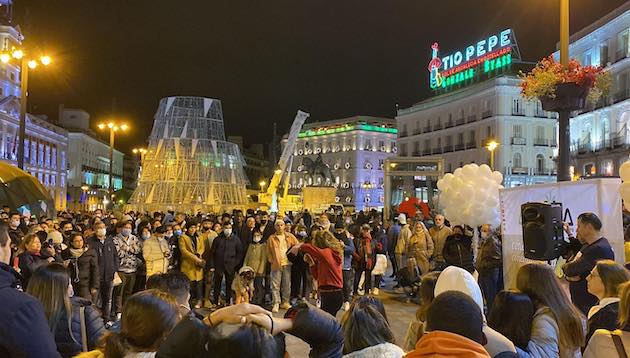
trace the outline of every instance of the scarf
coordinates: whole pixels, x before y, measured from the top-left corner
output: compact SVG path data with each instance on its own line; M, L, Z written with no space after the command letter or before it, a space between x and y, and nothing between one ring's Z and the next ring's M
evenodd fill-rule
M72 257L77 258L81 256L86 250L85 248L77 249L73 248L69 248L69 252L71 253Z
M362 252L363 250L362 256L365 263L365 267L370 270L373 266L373 259L371 243L372 239L370 233L368 233L363 235L362 239L364 240L363 244L361 246Z

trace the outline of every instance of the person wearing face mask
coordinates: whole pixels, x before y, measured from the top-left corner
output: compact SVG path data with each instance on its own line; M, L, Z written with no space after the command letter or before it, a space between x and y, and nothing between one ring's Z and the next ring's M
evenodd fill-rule
M478 281L480 287L487 304L488 312L491 308L496 294L503 289L502 264L502 247L501 242L489 224L485 224L481 226L480 234L479 255L476 262L476 268L479 274Z
M343 300L344 298L343 310L347 311L349 309L352 298L354 282L354 270L352 266L353 253L355 252L355 248L352 236L348 232L345 228L343 223L337 222L335 225L335 232L334 236L343 243L343 263L342 267L343 287Z
M132 294L136 279L136 273L141 262L138 258L138 255L141 255L142 249L140 240L132 234L132 224L129 222L122 222L118 225L121 229L120 234L116 235L113 240L118 254L119 260L118 274L122 282L120 286L119 294L117 298L117 307L121 310L128 297Z
M267 250L266 243L262 241L263 236L261 231L254 231L252 235L252 241L248 245L243 265L251 267L254 271L255 275L254 282L254 292L252 302L254 304L260 305L264 304L264 288L263 281L266 273L267 259Z
M182 235L179 241L179 247L181 254L181 271L188 277L191 282L191 305L194 303L195 308L200 308L203 302L203 273L206 263L203 257L206 248L205 243L198 235L198 226L195 219L190 219L187 223L187 232Z
M211 249L212 259L210 266L214 271L214 278L213 303L218 305L221 289L221 283L225 275L226 298L225 305L231 305L232 292L231 288L235 273L242 259L243 251L241 241L232 230L232 225L229 223L224 223L222 231L213 242Z
M202 256L206 263L206 267L204 269L204 301L203 306L212 307L211 297L211 293L213 286L213 281L214 273L210 266L212 259L211 254L212 256L211 248L214 241L220 231L220 225L215 230L213 223L208 219L204 219L204 232L199 235L200 239L204 241L205 252Z
M274 222L273 222L269 220L269 216L267 212L264 211L260 213L260 221L259 230L263 232L263 241L267 241L270 236L275 233L275 227Z
M181 252L179 248L179 242L180 238L183 233L181 228L178 224L174 224L170 226L171 228L171 232L170 237L168 230L165 236L171 249L171 254L172 252L170 263L171 270L175 270L179 271L181 266Z
M146 266L146 277L149 277L154 274L165 273L168 271L168 265L171 254L169 245L164 236L167 230L166 226L159 226L153 235L145 239L143 245L143 255Z
M11 240L12 255L12 259L16 256L17 249L21 244L22 241L25 234L23 230L20 227L21 222L20 219L20 214L16 212L12 212L9 216L8 227L8 234Z
M84 242L82 235L76 232L71 235L70 247L63 251L61 255L68 272L73 289L76 295L95 302L100 284L97 255L94 249L87 247Z
M294 255L289 253L288 257L292 264L291 267L291 302L293 303L298 300L304 300L309 297L309 295L312 291L312 277L309 270L309 265L304 260L304 253L299 252ZM306 227L300 225L294 226L294 235L297 239L301 243L310 241L306 231Z
M64 244L68 245L69 247L71 233L75 230L71 222L67 221L65 221L60 224L60 226Z
M95 300L99 302L104 322L108 323L112 321L111 313L112 303L113 285L114 277L117 273L119 264L119 260L113 238L106 235L106 227L104 223L96 221L93 227L95 234L87 239L88 247L95 249L97 258L100 283L98 295L100 299Z

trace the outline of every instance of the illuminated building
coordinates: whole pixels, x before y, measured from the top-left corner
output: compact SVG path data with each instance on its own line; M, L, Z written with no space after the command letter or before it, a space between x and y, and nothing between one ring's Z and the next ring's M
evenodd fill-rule
M383 207L383 165L385 158L396 155L396 134L395 121L391 119L366 116L356 116L337 120L308 123L303 126L295 146L289 186L289 193L298 194L304 186L334 186L337 190L336 203L357 210ZM320 154L324 164L330 168L332 176L330 182L318 175L315 179L306 173L305 158L309 158L314 162Z
M484 146L490 140L495 140L500 144L494 153L494 169L503 173L505 187L555 181L555 165L553 158L557 143L556 121L554 115L543 111L539 101L525 101L520 94L519 80L516 75L518 67L524 67L520 60L520 54L512 29L505 29L445 55L439 53L439 43L433 44L427 70L429 74L429 85L435 95L408 108L398 110L397 118L399 156L427 157L438 156L444 158L445 172L451 172L467 163L490 164L490 153Z

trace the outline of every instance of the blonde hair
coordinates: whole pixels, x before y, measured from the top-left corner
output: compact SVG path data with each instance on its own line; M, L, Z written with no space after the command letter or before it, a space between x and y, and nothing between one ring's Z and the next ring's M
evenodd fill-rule
M618 327L622 328L630 323L630 281L625 283L621 284L618 288L620 300L619 306L618 317Z
M320 230L315 234L314 241L314 245L319 248L323 249L325 248L329 248L334 251L337 251L343 259L343 247L340 240L337 239L330 231L324 230Z
M605 297L617 297L619 288L620 285L630 280L630 272L623 266L612 260L601 260L597 262L595 267L599 275L605 289Z

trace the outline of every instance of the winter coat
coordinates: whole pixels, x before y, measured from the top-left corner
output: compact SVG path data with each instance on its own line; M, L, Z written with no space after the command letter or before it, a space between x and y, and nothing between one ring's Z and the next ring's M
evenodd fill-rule
M159 238L156 236L152 236L143 242L143 257L146 264L146 276L149 277L154 274L161 273L165 273L168 271L169 261L171 255L170 248L167 241L163 238Z
M281 260L280 243L279 239L276 234L272 234L267 241L267 248L268 260L271 264L271 269L276 271L281 269ZM287 250L298 243L298 242L294 235L288 233L284 233L287 245Z
M395 253L395 250L399 234L400 234L401 226L397 223L395 223L387 230L388 240L387 252L391 254L390 255Z
M88 349L93 349L97 346L100 339L106 332L102 318L96 308L87 300L76 296L71 298L72 312L72 319L69 330L67 315L63 315L55 327L54 335L57 348L63 357L73 357L82 351L81 321L80 318L80 308L84 306L85 314L85 324L87 336ZM72 333L72 338L70 335L70 329Z
M443 248L443 256L447 265L452 265L463 268L472 273L474 270L472 246L472 239L466 236L457 234L453 234L448 237Z
M407 354L405 358L431 358L435 357L464 358L489 358L491 357L481 344L463 336L451 332L443 331L433 331L423 335L421 339L416 344L415 349Z
M444 263L443 250L444 246L446 242L447 237L451 235L453 231L448 227L444 225L440 228L434 226L429 229L429 233L434 243L434 251L435 261L439 263Z
M358 351L352 352L343 356L343 358L369 358L373 357L386 358L400 358L405 356L405 352L401 348L394 344L390 343L382 343L377 345L368 347Z
M234 234L232 234L227 238L223 232L215 238L211 249L212 256L212 260L210 267L214 268L217 272L235 273L242 260L243 254L242 245L240 239Z
M620 336L627 356L630 356L630 327L627 327L622 330L608 331L610 330L601 329L597 329L589 341L583 354L583 358L612 358L619 357L612 336L613 333Z
M335 237L344 243L344 254L343 265L342 270L350 270L352 267L352 261L353 253L355 252L355 248L353 240L349 237L347 232L344 232L340 234L335 234Z
M22 279L22 285L25 291L29 281L32 274L36 269L49 263L50 262L38 254L34 254L26 251L18 255L18 265Z
M286 332L301 339L309 345L311 349L309 356L320 358L337 358L342 356L344 339L341 325L333 316L307 303L301 303L294 307L292 314L293 322L293 328Z
M588 317L588 331L585 342L587 343L597 329L615 330L617 327L617 322L619 307L619 303L620 299L616 297L612 298L603 298L598 305L591 308Z
M103 243L94 235L87 239L87 246L95 250L99 267L100 280L106 282L112 281L115 273L118 271L119 265L119 259L114 241L112 237L106 237Z
M100 279L97 254L95 250L87 247L79 257L74 257L69 249L64 250L62 253L62 259L69 262L67 267L70 280L76 295L91 301L92 297L90 289L100 289Z
M39 300L17 289L21 282L20 276L15 270L5 263L0 263L0 310L1 323L0 328L0 357L38 358L59 357L55 341L48 325L48 321L45 315L43 306Z
M422 232L419 234L414 233L409 240L407 255L408 258L415 258L416 262L420 269L423 274L429 272L430 268L430 265L429 261L432 255L434 250L433 241L429 235L428 230L424 227Z
M482 312L484 306L482 293L475 279L471 273L459 267L453 266L449 266L440 273L434 291L435 296L447 291L453 290L464 293L473 299L480 308ZM483 346L492 357L504 352L516 352L516 348L512 342L500 333L489 327L485 322L485 317L484 322L483 331L487 339L487 344Z
M528 344L526 353L519 349L519 357L536 358L558 357L563 358L576 358L581 356L579 346L573 349L561 346L559 340L559 328L555 318L551 310L547 306L542 306L535 312L532 324L532 330L530 342Z
M477 269L480 274L489 272L493 270L502 266L502 251L501 244L498 238L495 235L491 235L481 242L479 250L479 255L477 259L476 266Z
M119 271L125 273L136 273L142 263L139 257L142 251L142 245L139 239L131 233L128 237L125 237L121 234L117 234L113 239L119 259Z
M214 240L218 235L215 231L211 230L208 230L208 231L199 235L199 238L203 240L204 242L204 247L206 248L203 255L202 256L204 260L206 260L207 265L209 268L209 264L212 260L212 252L211 250Z
M373 268L376 261L376 256L378 253L382 253L383 248L382 245L372 238L370 234L366 235L361 234L361 236L357 239L355 239L355 245L356 251L353 255L356 263L356 268L360 270L366 270L371 271ZM368 246L370 249L372 255L368 255Z
M191 237L186 234L183 234L179 239L179 247L181 255L181 271L192 281L201 281L203 278L203 266L198 266L195 262L195 257L200 258L203 256L205 249L205 241L197 237L196 246Z
M257 277L265 275L265 270L267 262L267 249L266 244L261 241L257 243L252 242L248 246L244 261L244 266L252 267Z
M404 224L406 225L401 226L400 232L397 241L396 239L395 254L395 258L397 262L397 267L400 269L406 266L406 263L404 259L404 255L406 255L408 251L408 247L409 241L412 235L411 229L409 224Z

